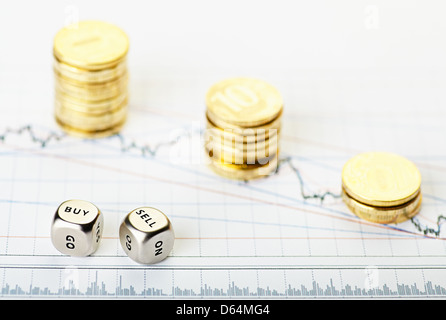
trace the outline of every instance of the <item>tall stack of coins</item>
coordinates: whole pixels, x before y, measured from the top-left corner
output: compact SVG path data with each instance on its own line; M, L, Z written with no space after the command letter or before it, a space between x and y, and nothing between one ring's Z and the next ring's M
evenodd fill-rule
M98 21L83 21L63 28L57 33L54 40L55 105L55 117L58 124L68 133L78 136L92 138L107 136L117 133L124 124L127 116L128 92L127 88L128 78L126 60L129 44L127 35L119 28L111 24Z
M281 120L283 109L283 101L279 92L271 85L261 80L249 78L234 78L218 82L210 88L206 96L206 109L207 128L205 132L205 150L210 159L210 167L219 174L225 177L243 180L248 180L268 175L276 169L278 161Z
M385 224L394 223L400 223L413 217L420 211L422 199L421 188L421 175L415 164L403 157L392 153L380 152L370 152L357 155L348 161L344 166L342 173L342 198L351 211L359 217L369 221Z

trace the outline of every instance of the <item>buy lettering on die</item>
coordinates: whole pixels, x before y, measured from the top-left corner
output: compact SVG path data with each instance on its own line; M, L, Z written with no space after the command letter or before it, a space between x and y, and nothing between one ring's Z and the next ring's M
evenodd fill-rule
M103 214L95 205L90 202L82 200L69 200L62 203L57 209L54 216L51 228L51 239L54 246L57 250L64 254L72 256L86 256L90 255L96 251L99 245L101 239L103 227Z

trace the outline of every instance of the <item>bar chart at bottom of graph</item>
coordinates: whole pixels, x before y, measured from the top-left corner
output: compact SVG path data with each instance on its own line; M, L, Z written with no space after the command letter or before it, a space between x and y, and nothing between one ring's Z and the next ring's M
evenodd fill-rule
M237 267L232 268L216 267L200 269L175 267L157 268L88 268L72 266L60 267L50 267L34 266L27 268L12 266L0 269L1 297L36 298L68 297L73 298L100 297L135 298L294 298L369 298L373 297L394 298L422 298L427 297L446 298L446 268L420 267L411 267L397 268L393 267L379 268L375 266L331 268L301 268L297 267L281 268L270 267L250 268Z

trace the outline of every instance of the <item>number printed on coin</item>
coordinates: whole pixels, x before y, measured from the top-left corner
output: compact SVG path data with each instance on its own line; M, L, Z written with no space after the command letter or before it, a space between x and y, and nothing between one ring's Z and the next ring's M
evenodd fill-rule
M283 106L283 101L281 96L277 89L262 80L247 78L234 78L219 82L210 88L206 97L206 102L208 113L212 119L217 118L225 122L245 127L254 127L268 122L276 118L281 111Z

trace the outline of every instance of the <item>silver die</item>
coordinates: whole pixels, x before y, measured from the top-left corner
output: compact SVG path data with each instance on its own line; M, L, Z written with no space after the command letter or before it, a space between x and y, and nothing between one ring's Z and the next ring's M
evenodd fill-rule
M127 215L120 226L119 233L120 241L123 249L128 256L133 260L141 264L151 264L159 262L167 257L173 247L175 238L173 228L167 216L157 209L149 207L141 207L134 210Z
M51 228L51 239L54 246L57 250L64 254L72 256L86 256L90 255L96 251L99 245L102 236L103 224L103 215L97 207L88 201L80 200L69 200L62 203L58 208L54 216Z

